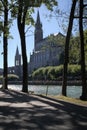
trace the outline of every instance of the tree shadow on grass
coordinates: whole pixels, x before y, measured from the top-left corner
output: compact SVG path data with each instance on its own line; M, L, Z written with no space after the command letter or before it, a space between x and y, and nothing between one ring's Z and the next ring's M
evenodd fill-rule
M6 91L0 91L0 130L82 130L82 129L86 130L87 128L87 107L80 106L66 102L50 98L43 96L34 95L30 95L15 91L11 90L13 91L4 90ZM4 102L4 104L8 102L10 104L8 105L1 105L2 102ZM16 105L12 105L14 104L18 104L18 106Z

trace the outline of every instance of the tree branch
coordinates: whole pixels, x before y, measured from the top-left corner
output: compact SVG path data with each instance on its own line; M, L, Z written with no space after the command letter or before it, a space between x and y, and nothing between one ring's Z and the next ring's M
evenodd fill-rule
M83 8L87 6L87 4L85 4L84 3Z
M74 18L79 19L81 17L77 16L74 16ZM85 17L82 17L82 19L87 19L86 15Z
M26 16L28 8L29 7L25 5L24 8L23 17L22 22L24 26L25 24Z
M28 30L33 26L29 26L26 31L25 34L29 31Z

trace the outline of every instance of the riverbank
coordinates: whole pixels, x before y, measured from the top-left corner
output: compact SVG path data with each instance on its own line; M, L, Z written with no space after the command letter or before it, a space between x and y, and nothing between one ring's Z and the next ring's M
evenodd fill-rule
M62 85L62 81L55 81L49 80L51 81L47 80L44 81L45 80L43 80L41 81L29 81L28 83L31 85ZM73 85L77 86L81 86L81 80L73 80L75 81L70 80L72 81L67 81L67 85L72 86Z
M33 94L37 94L52 95L61 95L62 91L62 85L28 85L28 91L32 91L35 93ZM68 97L79 98L81 95L82 91L82 87L81 86L77 86L73 85L75 86L67 86L67 95ZM22 89L22 84L17 85L19 84L10 84L12 85L8 85L8 89L16 90L17 91L21 91ZM2 86L3 85L0 85L0 89Z
M73 98L60 95L56 96L48 96L50 97L57 100L61 100L66 102L75 104L76 105L86 106L87 108L87 101L84 101L77 98Z
M47 80L41 80L43 81L36 80L38 81L32 80L34 81L28 81L28 85L62 85L62 81L55 81L49 80L51 81ZM67 85L72 86L73 85L77 86L81 86L82 83L81 80L69 80L68 82L67 80ZM22 83L22 81L8 81L8 84L12 84L21 85ZM1 85L3 83L1 82L0 82Z

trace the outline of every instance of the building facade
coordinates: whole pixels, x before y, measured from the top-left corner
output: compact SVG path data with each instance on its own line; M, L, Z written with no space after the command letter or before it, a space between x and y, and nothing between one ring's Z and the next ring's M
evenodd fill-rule
M38 10L37 18L35 26L34 41L34 50L32 54L30 56L30 61L28 67L29 65L28 70L29 68L29 73L31 73L35 70L41 67L48 66L56 66L60 64L60 56L62 52L63 54L64 49L62 45L61 44L57 44L57 41L55 44L54 39L57 37L66 37L64 36L60 33L56 34L57 35L52 35L45 38L43 38L43 33L42 24L40 18L39 12ZM53 38L52 40L50 39Z
M19 52L18 47L17 47L15 56L14 61L14 66L10 67L8 67L8 74L14 74L18 76L19 76L20 80L22 77L22 69L21 60L21 56Z
M60 39L61 37L65 38L65 36L64 36L60 33L59 33L55 35L53 34L45 38L43 38L43 33L42 24L40 18L39 12L38 10L36 23L35 25L34 40L34 50L30 56L30 60L28 64L28 67L29 75L35 70L41 67L50 66L56 66L60 65L60 55L63 53L64 49L62 45L62 44L59 43L58 40L54 40L56 39ZM15 56L14 61L14 66L8 68L8 74L14 74L18 75L21 80L22 76L22 71L21 56L19 53L18 47L17 47Z

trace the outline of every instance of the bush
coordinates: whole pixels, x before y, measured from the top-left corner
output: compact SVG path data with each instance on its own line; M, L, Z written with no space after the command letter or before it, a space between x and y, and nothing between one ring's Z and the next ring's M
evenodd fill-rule
M61 65L56 67L55 68L55 78L57 79L61 76L63 75L63 65Z
M61 76L63 71L63 66L61 65L62 66L54 67L51 66L47 67L43 67L38 69L32 73L32 78L36 80L47 80L45 79L50 80L55 80L59 77L57 76Z
M77 76L81 75L81 66L79 65L69 65L68 68L68 76Z
M43 74L43 69L45 68L41 68L37 69L37 70L33 72L32 77L33 79L37 80L39 80L37 79L42 80L44 75Z
M14 74L8 74L8 81L14 81L19 80L19 76L18 76ZM3 79L3 75L0 76L0 81L4 80Z
M18 76L14 74L8 74L8 79L9 81L13 81L14 79L14 81L19 80L19 76Z
M40 68L33 72L32 75L33 79L38 80L62 80L63 72L63 65L59 65L61 66L57 66L53 67L54 66L44 67ZM80 65L68 65L68 79L80 79L81 77L81 69Z

